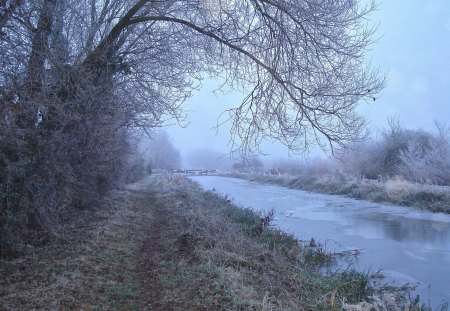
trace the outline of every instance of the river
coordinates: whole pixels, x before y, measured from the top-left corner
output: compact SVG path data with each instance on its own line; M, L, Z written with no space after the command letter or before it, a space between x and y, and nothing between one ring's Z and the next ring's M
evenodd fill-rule
M280 228L293 234L301 240L309 241L312 237L317 241L326 245L328 250L356 250L360 251L357 269L361 271L376 271L381 268L390 284L401 285L408 283L416 286L422 301L435 307L445 301L450 301L450 215L420 211L402 207L385 205L338 196L313 193L270 185L263 185L239 179L214 176L197 176L192 178L208 191L214 189L220 193L229 195L239 205L261 211L275 210L274 224Z

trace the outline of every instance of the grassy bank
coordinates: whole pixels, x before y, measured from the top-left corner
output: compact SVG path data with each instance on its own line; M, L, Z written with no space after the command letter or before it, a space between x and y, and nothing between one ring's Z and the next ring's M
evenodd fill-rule
M98 206L79 211L78 216L60 227L61 235L49 237L47 241L41 245L27 246L28 252L17 258L0 260L0 310L140 310L139 291L140 286L138 264L141 245L146 237L146 233L154 218L149 203L152 195L147 189L155 185L156 180L147 180L130 186L126 189L114 192L102 199Z
M321 268L332 263L335 258L320 246L301 243L292 236L270 226L271 215L260 215L251 210L237 207L225 197L201 190L193 181L175 177L163 178L153 177L106 197L100 209L85 210L78 220L66 224L66 235L52 240L44 245L34 247L28 254L16 259L0 261L0 310L195 310L384 310L407 305L404 310L428 310L418 305L409 305L405 295L386 289L380 292L373 288L370 276L348 269L340 273L328 274L320 273Z
M228 174L227 176L231 177L242 178L253 182L272 184L290 188L326 194L342 195L354 198L359 199L382 203L398 205L436 212L450 213L450 187L438 186L414 183L399 179L391 179L385 182L374 180L345 177L341 175L305 176L262 175L255 174Z

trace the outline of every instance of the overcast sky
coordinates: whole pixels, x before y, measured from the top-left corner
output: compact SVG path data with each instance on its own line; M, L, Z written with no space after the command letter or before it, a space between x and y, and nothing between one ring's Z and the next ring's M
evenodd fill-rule
M432 129L434 120L450 124L450 0L431 0L427 1L411 0L385 0L371 16L373 23L380 24L378 34L381 38L372 47L370 54L372 66L380 68L380 72L387 74L387 85L378 100L368 104L362 103L359 110L370 122L372 128L376 129L385 126L388 116L398 116L406 128L415 128ZM244 95L238 93L214 94L213 90L218 86L216 81L206 80L203 84L203 88L188 101L186 107L190 124L187 128L172 126L166 129L174 144L185 157L191 150L207 148L225 153L230 150L227 146L229 139L229 127L225 126L219 129L219 134L213 128L221 112L228 107L237 106ZM264 150L276 157L288 157L287 149L267 144Z

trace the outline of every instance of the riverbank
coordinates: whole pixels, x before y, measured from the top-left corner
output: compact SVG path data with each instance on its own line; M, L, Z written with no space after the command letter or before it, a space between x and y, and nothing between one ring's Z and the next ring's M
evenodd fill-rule
M413 183L399 179L392 179L385 182L374 180L345 177L339 174L318 176L291 176L231 173L224 176L244 179L259 183L271 184L289 188L314 192L325 194L340 195L358 199L387 204L391 204L444 213L450 214L450 187L438 186L425 184Z
M145 180L114 192L103 200L100 207L81 211L77 219L65 225L63 236L55 237L48 243L31 248L28 254L16 259L0 261L0 310L19 310L40 309L63 310L309 310L369 310L401 304L388 289L379 294L384 298L373 298L375 292L369 276L352 270L326 275L318 272L335 258L313 242L301 243L292 236L270 226L271 214L263 215L235 206L228 198L209 191L203 191L196 183L181 177L150 177ZM408 310L426 310L428 309L410 306ZM370 303L361 303L364 299Z

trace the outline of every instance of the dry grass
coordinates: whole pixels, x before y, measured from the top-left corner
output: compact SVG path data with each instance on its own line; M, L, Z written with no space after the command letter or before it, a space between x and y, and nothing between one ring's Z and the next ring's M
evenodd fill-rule
M321 176L274 176L239 174L233 174L231 177L241 178L257 182L274 184L291 188L304 190L328 194L336 194L376 202L399 205L437 212L450 213L450 187L425 184L413 183L397 177L392 178L385 182L375 180L361 179L350 176L345 176L333 174Z
M7 261L3 259L0 263L0 310L97 310L132 309L141 310L136 305L136 297L139 293L139 284L136 270L140 244L145 237L145 231L151 221L151 209L149 209L149 194L142 190L148 188L149 180L135 184L125 190L115 192L101 203L101 208L81 211L78 219L65 225L65 235L46 245L33 249L29 255Z
M401 202L406 196L414 190L413 184L401 178L397 177L390 179L385 183L385 190L389 198L395 203Z

